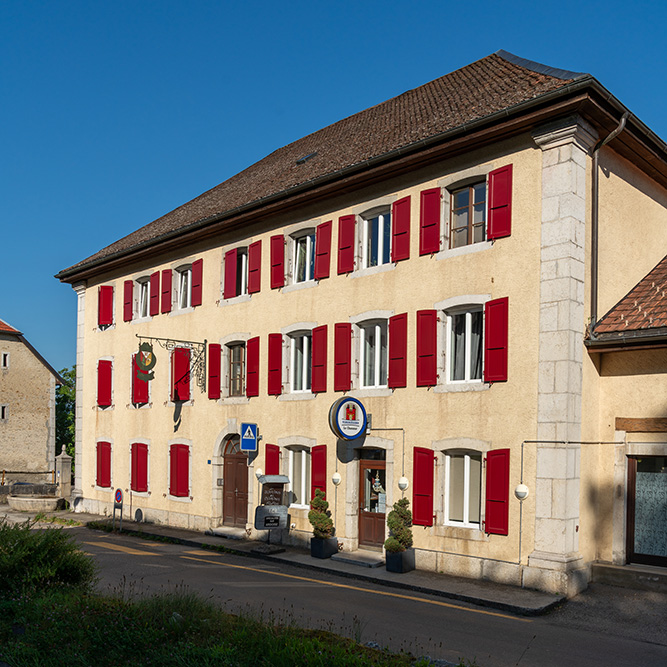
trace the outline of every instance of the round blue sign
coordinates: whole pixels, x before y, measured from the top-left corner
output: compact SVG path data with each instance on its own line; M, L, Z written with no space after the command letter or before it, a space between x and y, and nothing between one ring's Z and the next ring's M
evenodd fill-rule
M116 504L122 504L123 498L122 490L118 487L115 492L115 500Z
M366 411L363 405L357 398L345 397L335 401L330 410L329 415L329 424L331 429L336 436L345 440L355 440L361 436L366 432L367 424L367 416Z

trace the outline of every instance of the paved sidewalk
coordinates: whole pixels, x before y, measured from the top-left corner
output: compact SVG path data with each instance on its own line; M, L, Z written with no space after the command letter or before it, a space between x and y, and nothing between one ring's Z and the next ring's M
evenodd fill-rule
M230 552L260 559L284 563L298 567L392 587L466 602L522 615L533 616L545 613L564 601L565 597L497 583L452 576L429 571L417 570L402 574L387 572L384 567L365 567L335 560L312 558L307 550L281 545L282 553L262 553L266 548L266 542L225 538L200 532L147 523L137 523L123 518L123 531L145 536L166 538L175 542L196 547L214 547L223 548ZM96 521L111 521L110 517L64 511L49 512L48 516L64 520L71 519L83 525ZM16 512L5 505L0 507L0 519L4 517L13 522L22 522L35 517L35 513ZM116 529L120 521L116 519Z

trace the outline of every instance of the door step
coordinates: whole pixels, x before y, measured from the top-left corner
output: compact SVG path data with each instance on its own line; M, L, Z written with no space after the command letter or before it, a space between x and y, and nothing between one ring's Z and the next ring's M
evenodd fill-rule
M591 565L592 581L605 584L650 591L667 592L667 568L639 564L615 565L608 563L596 562Z
M340 552L331 556L331 560L364 567L373 568L384 566L385 561L380 552L368 551L359 549L351 552Z
M235 540L246 540L248 537L245 529L236 527L231 527L221 526L205 531L206 535Z

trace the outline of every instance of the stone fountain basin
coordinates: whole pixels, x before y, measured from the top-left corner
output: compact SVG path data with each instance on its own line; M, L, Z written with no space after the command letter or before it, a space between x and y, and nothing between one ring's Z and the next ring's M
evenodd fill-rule
M10 495L7 499L11 509L24 512L43 512L54 511L60 508L63 503L63 499L58 497L33 495L27 496L14 496Z

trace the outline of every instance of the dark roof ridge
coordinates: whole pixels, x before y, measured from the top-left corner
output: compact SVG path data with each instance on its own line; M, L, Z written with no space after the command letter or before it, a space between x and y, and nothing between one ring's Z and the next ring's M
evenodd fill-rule
M564 80L576 79L591 75L585 73L571 71L546 65L527 59L522 58L502 49L494 53L508 62L515 64L535 72Z

